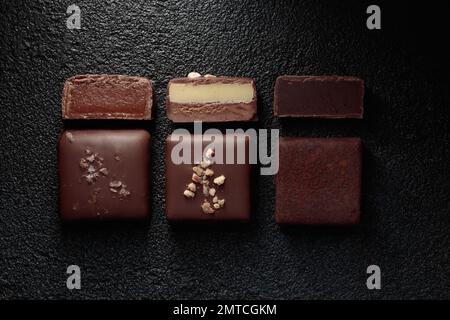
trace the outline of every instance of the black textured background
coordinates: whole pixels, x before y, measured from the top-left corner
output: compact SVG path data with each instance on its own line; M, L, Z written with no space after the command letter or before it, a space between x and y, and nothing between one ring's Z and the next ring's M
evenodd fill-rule
M382 8L382 31L368 31L365 25L367 1L75 1L1 1L0 23L1 37L0 110L1 114L0 245L0 298L278 298L354 298L358 299L401 298L450 298L449 251L449 75L448 26L445 8L430 1L414 5L405 1L395 5L374 1ZM361 136L364 145L363 208L362 224L356 228L304 227L281 229L274 222L274 189L272 177L255 177L253 221L248 225L188 226L169 226L164 217L164 174L163 155L164 139L174 128L165 116L164 101L168 79L192 72L254 77L258 88L259 127L281 128L283 135L318 136ZM139 126L148 128L152 135L152 221L143 224L113 223L63 226L58 218L57 139L64 126L86 126L84 122L62 123L60 97L64 80L73 75L86 73L114 73L145 76L153 80L156 97L156 120ZM361 76L366 82L365 116L363 121L278 120L272 117L273 86L276 77L282 74L333 74ZM366 287L366 266L376 264L382 268L382 291L369 291ZM75 263L82 268L82 290L66 290L66 267ZM66 29L67 6L74 2L80 6L82 13L82 30ZM95 122L90 126L104 126Z

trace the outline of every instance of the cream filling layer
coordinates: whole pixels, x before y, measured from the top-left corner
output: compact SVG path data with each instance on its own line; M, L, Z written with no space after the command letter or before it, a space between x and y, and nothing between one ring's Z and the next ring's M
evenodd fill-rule
M221 104L244 103L249 103L253 100L254 94L254 89L252 83L217 83L205 84L179 83L174 83L169 86L169 98L171 103L190 104L203 104L214 103Z

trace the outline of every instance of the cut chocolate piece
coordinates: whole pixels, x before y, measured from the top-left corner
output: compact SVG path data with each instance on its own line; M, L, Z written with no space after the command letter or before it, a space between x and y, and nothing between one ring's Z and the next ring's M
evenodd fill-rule
M146 78L121 75L79 75L67 79L64 86L62 106L63 119L115 119L138 120L149 120L152 116L153 93L150 81Z
M191 122L195 121L214 122L243 121L253 121L257 120L256 88L253 80L248 78L215 77L209 76L190 78L179 78L171 80L168 85L168 92L166 102L167 114L168 118L174 122Z
M276 81L274 93L274 115L281 117L306 117L329 118L363 118L363 110L364 81L355 77L333 76L279 76Z
M355 224L359 222L360 215L361 183L361 140L356 138L280 138L279 153L279 169L276 179L276 221L280 224L332 225Z
M148 217L150 212L149 186L150 144L150 136L146 130L71 130L65 132L61 135L59 143L60 215L63 220L102 219L132 219Z
M223 143L214 150L206 147L210 144L211 138L206 135L192 135L186 134L181 137L185 144L183 151L179 152L179 137L172 135L167 138L166 143L166 216L170 222L185 221L226 220L246 221L250 219L251 202L250 193L250 165L248 160L249 144L249 136L235 135L234 143L230 140ZM198 165L194 160L194 146L197 142L204 154L198 160ZM180 164L174 158L180 153L184 155L190 154L190 160ZM233 163L225 164L226 154L232 152L235 160ZM242 155L241 162L236 161L240 153ZM213 161L212 159L219 160L219 153L224 161Z

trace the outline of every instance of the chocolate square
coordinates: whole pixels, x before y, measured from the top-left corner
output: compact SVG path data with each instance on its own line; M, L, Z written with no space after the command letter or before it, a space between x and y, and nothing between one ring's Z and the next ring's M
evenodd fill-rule
M280 138L279 159L279 169L276 179L276 223L283 224L334 225L355 224L359 222L360 215L361 183L361 142L359 138Z
M195 165L192 157L192 163L175 164L171 157L172 151L180 140L172 135L166 139L166 216L169 221L209 221L213 220L246 221L250 219L251 204L250 189L250 181L251 167L248 161L249 137L234 139L235 144L224 143L222 150L224 159L228 150L234 150L234 157L236 161L238 148L245 151L245 164L240 164L224 164L214 163L203 170L203 174L197 175L207 181L209 189L215 188L216 192L213 196L203 194L203 184L194 182L193 175L200 165ZM195 135L185 134L182 139L190 139L191 156L194 154L194 144L197 140L204 150L209 144L209 139L204 140L202 135ZM214 196L221 200L225 201L222 207L214 209ZM224 184L218 185L213 180L223 175L225 179ZM214 212L208 212L203 206L205 202L209 203ZM191 195L188 191L192 182L196 189ZM211 176L204 175L208 168L215 173ZM208 160L201 156L200 161Z
M149 183L150 149L150 136L146 130L68 130L61 135L59 143L60 215L63 220L104 219L130 219L145 218L149 216L150 212Z

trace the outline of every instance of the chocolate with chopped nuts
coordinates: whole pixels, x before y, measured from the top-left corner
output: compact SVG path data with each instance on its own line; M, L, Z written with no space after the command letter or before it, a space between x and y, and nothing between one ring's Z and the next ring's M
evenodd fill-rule
M236 143L232 146L236 158L238 148L244 149L246 159L245 164L235 164L215 163L212 159L216 150L206 148L211 141L206 135L187 135L182 138L191 137L190 146L192 156L194 152L194 141L199 141L205 150L204 155L198 163L189 163L175 164L172 160L171 155L173 148L178 144L178 138L171 135L166 139L166 215L168 220L172 222L183 221L204 221L215 220L246 221L250 220L250 164L248 163L249 137L244 137L240 134L241 139L235 139ZM223 156L226 160L227 143L223 143Z
M127 219L146 218L150 215L149 190L150 136L146 130L72 130L63 132L59 142L60 215L63 220L110 219Z

